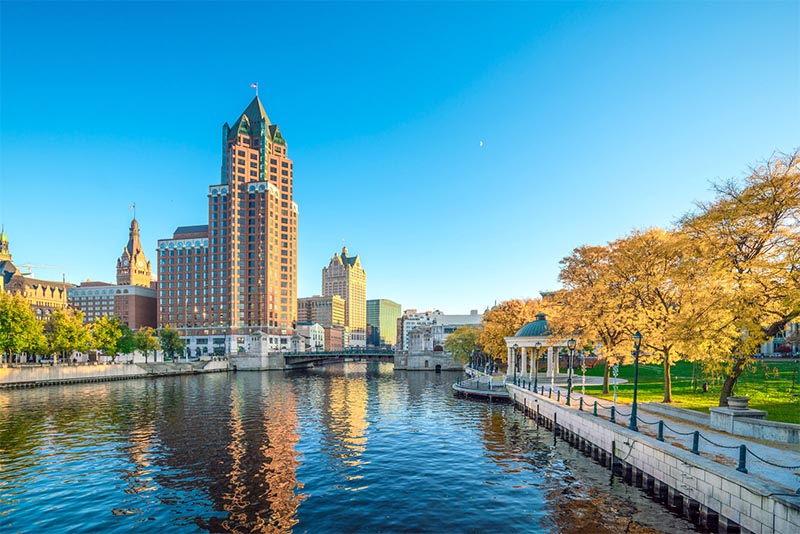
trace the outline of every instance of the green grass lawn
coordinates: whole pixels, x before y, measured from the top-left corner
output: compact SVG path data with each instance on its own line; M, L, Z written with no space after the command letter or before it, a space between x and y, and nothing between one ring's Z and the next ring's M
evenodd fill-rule
M736 395L750 397L749 407L767 411L767 420L800 424L800 367L794 359L790 361L755 361L741 376L735 389ZM674 406L707 412L709 407L718 405L722 381L710 376L703 376L698 368L694 388L692 382L693 364L689 362L678 362L671 368L673 402ZM640 364L638 398L640 402L663 402L663 366ZM618 387L617 397L620 402L632 402L633 386L633 365L620 366L619 376L630 381ZM601 395L602 387L586 387L587 393L601 398L612 399L613 390L607 395ZM587 370L587 375L602 376L604 365L600 364L594 368ZM703 394L701 385L704 381L708 381L708 391ZM580 371L577 370L577 383L580 388Z

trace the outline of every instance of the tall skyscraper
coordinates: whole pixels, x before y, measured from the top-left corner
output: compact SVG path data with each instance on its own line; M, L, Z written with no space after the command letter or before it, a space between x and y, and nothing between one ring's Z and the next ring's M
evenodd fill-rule
M401 316L401 305L393 301L386 299L377 299L373 300L367 300L367 324L371 329L372 336L368 340L368 344L375 346L395 346L397 343L397 324L398 320Z
M179 227L171 238L159 240L159 324L176 326L189 341L190 347L208 348L210 336L214 353L232 353L249 348L249 334L259 331L265 332L272 349L288 348L293 322L296 318L297 272L297 206L293 199L293 162L288 158L286 141L277 125L271 123L257 95L232 125L224 124L222 134L222 162L220 183L208 188L208 225Z
M341 255L335 253L328 266L322 270L322 284L323 296L339 295L345 300L345 327L349 337L349 346L366 346L366 273L361 265L359 256L348 256L347 248L343 247Z

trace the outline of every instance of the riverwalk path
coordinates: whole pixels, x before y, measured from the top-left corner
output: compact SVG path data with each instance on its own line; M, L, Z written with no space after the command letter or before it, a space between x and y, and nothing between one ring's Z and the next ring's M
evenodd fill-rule
M739 470L741 477L755 477L767 484L775 485L775 495L795 496L800 500L800 445L763 440L731 434L711 428L708 414L684 409L669 408L659 403L639 403L638 408L638 430L649 437L658 439L658 430L661 425L663 441L681 449L695 453L707 459L732 468L744 468L746 472ZM587 395L583 395L573 389L570 408L594 414L597 401L597 416L610 421L612 402ZM617 403L615 411L615 424L628 428L630 421L631 404ZM555 386L550 394L550 385L543 388L544 396L552 400L560 399L561 405L566 403L567 391L565 387ZM746 446L746 454L742 465L742 446Z

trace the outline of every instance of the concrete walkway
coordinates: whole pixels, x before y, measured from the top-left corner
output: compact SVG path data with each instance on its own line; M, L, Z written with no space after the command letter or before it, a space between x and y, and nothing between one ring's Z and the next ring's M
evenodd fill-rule
M747 472L740 475L756 477L767 483L781 485L775 490L777 494L793 495L800 490L800 453L795 446L784 443L769 442L731 434L710 428L702 423L704 414L689 410L672 408L669 415L664 414L657 403L641 403L638 407L638 427L640 432L654 438L658 437L658 420L664 420L663 441L688 451L692 450L695 431L699 431L698 450L702 457L720 464L736 469L739 464L741 444L747 446L746 465ZM584 395L584 412L593 413L594 401L598 401L598 417L609 420L612 401ZM616 423L621 426L629 427L631 404L616 403ZM580 388L573 387L571 408L578 410L580 405ZM566 388L555 386L551 400L555 400L560 389L561 404L565 404ZM550 387L548 383L543 391L546 397ZM681 412L688 412L681 418Z

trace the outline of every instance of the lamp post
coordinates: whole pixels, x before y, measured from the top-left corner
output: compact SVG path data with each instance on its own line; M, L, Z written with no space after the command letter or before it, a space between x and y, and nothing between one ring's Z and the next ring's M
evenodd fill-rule
M513 352L513 360L514 374L514 383L516 386L517 380L517 370L518 358L517 356L518 346L516 343L512 346Z
M637 404L638 382L638 367L640 348L643 335L638 331L632 335L634 343L634 380L633 401L631 411L629 430L638 431L637 418Z
M566 403L567 407L571 405L572 373L573 375L573 357L576 345L576 341L572 338L568 340L567 344L569 351L569 358L568 381L568 386Z
M534 392L538 387L538 361L540 357L541 346L542 346L541 342L536 342L535 346L536 352L534 368Z

